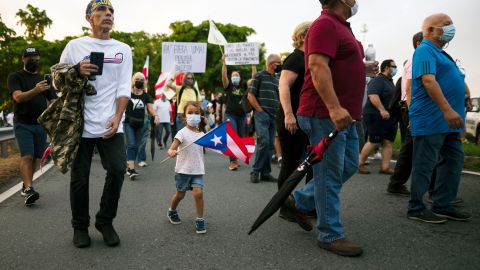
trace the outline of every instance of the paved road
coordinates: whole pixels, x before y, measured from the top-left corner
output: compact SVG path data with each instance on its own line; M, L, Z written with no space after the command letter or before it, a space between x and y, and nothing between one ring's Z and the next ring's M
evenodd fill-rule
M34 207L26 208L20 196L15 195L0 205L0 269L480 269L480 176L463 175L459 194L467 201L463 207L475 216L470 222L448 222L443 225L430 225L407 220L405 216L407 199L385 194L387 177L374 173L368 176L356 175L345 185L342 195L342 218L349 238L363 244L365 252L361 258L344 258L316 248L316 232L304 232L295 224L286 222L274 216L251 236L246 236L251 224L276 189L276 184L264 182L255 185L249 182L249 168L243 165L238 172L228 172L226 158L208 151L206 157L205 197L207 230L207 235L196 235L194 228L194 209L192 196L187 196L178 209L184 223L176 226L169 224L165 216L169 200L174 191L174 160L161 166L157 164L137 169L142 175L135 182L125 179L117 218L114 223L122 241L119 247L112 248L105 246L99 233L91 227L92 247L85 249L77 249L71 244L72 232L70 221L68 177L52 169L38 180L36 186L42 197ZM90 212L93 217L97 211L104 174L99 161L96 157L92 167ZM370 165L373 171L378 171L378 163ZM157 152L157 156L165 156L165 151Z

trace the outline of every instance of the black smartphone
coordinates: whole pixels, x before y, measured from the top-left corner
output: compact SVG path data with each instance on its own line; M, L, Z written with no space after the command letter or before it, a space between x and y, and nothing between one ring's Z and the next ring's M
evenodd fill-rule
M95 76L98 75L102 75L103 71L104 55L104 53L102 52L91 52L90 57L90 63L96 65L98 68L97 72L91 74L89 77L90 80L94 80L96 79Z
M49 74L45 74L44 76L44 80L46 80L48 85L51 86L52 84L52 76Z

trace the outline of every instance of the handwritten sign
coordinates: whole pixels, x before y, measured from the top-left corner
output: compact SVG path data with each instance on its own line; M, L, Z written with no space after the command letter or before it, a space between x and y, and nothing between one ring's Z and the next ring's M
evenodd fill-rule
M171 70L198 73L204 73L206 66L207 43L195 43L173 42L162 42L162 72L170 72Z
M227 65L236 65L259 64L259 43L251 43L246 42L242 43L231 43L225 44L225 57Z

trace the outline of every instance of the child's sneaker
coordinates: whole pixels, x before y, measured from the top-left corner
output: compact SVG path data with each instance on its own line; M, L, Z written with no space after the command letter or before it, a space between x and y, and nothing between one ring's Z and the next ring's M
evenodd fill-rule
M167 214L167 216L170 222L171 223L175 225L181 224L181 220L180 219L177 211L175 210L169 210Z
M206 233L205 220L202 218L197 218L195 222L196 228L196 233L198 234L202 234Z

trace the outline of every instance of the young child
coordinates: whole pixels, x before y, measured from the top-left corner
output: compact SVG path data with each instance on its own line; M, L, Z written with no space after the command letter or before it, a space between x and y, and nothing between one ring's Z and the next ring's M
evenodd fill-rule
M192 143L205 134L205 121L202 121L202 112L200 103L196 102L188 102L184 109L183 120L185 127L178 131L172 144L168 151L168 155L171 157L177 156L175 171L175 178L177 190L171 200L167 216L171 224L180 224L181 222L177 210L177 206L184 197L187 190L192 190L192 194L195 200L196 212L197 217L195 222L196 228L196 233L201 234L206 233L205 221L203 217L204 208L203 195L203 175L205 174L204 167L204 153L202 147Z

